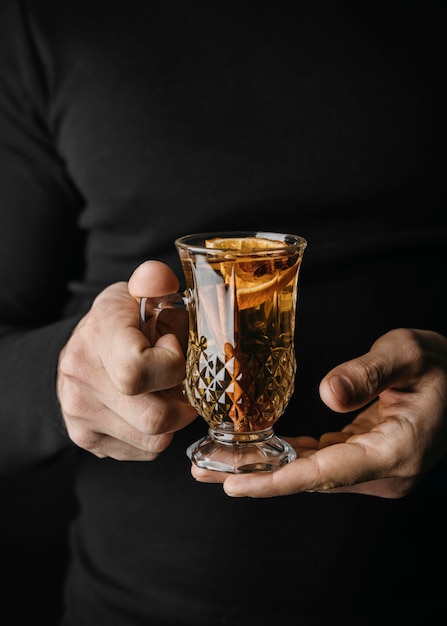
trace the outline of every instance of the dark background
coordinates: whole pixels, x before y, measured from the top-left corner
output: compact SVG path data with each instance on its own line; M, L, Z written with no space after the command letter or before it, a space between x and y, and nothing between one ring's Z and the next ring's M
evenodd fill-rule
M68 526L76 510L76 505L72 488L72 478L75 466L74 454L67 455L42 468L11 477L0 477L0 558L2 574L2 615L8 616L6 623L17 625L34 624L41 626L57 625L62 606L62 589L68 557Z

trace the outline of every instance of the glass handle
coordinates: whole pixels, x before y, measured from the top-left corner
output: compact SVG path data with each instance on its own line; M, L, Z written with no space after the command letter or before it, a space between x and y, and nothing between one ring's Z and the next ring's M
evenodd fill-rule
M187 298L185 294L177 292L161 296L153 297L142 297L140 301L140 329L144 332L153 346L156 340L156 328L158 316L164 309L185 309L187 305Z

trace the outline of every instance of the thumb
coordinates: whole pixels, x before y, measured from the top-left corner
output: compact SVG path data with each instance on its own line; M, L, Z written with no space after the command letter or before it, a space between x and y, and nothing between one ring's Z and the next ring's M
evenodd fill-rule
M163 296L169 293L175 292L179 287L179 282L177 277L168 265L159 261L143 261L133 272L129 280L128 285L129 293L137 300L146 296Z
M128 282L129 293L138 301L144 298L155 298L177 293L179 286L179 282L175 274L168 265L159 261L150 260L144 262L135 269ZM160 336L167 335L162 340L163 344L174 340L169 335L175 335L175 346L179 348L182 353L186 352L187 340L187 315L186 310L181 312L169 310L169 307L162 311L156 308L150 309L145 308L141 329L153 347L155 344L162 346L159 342Z
M324 403L333 410L339 412L347 412L361 408L374 399L384 390L396 385L409 385L414 381L417 374L418 365L415 357L414 342L409 329L396 329L385 334L374 343L370 351L359 357L346 362L335 367L322 379L319 389L320 395Z
M131 295L137 300L143 297L153 296L154 297L164 295L175 292L179 289L179 282L175 274L167 264L154 260L149 260L144 262L135 269L128 281L128 289Z

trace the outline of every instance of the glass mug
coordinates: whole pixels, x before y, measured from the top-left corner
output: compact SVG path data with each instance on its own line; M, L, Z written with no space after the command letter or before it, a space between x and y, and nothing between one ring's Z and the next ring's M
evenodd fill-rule
M274 433L273 427L286 408L294 389L296 366L294 334L299 271L307 241L302 237L291 234L249 231L227 231L186 235L175 241L186 282L186 292L141 299L140 311L142 324L148 321L155 325L158 314L165 308L187 307L189 328L184 387L188 401L208 424L208 434L188 447L187 454L191 461L201 468L232 473L272 471L295 459L297 454L288 443Z

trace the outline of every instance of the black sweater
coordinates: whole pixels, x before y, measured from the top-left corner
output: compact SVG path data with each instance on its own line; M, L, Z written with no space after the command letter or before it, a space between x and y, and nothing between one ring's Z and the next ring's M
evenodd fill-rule
M32 468L74 447L65 433L54 389L57 356L75 324L102 287L127 278L140 262L151 257L168 262L182 278L173 239L189 232L239 228L295 232L309 240L300 276L296 342L298 369L295 394L277 429L279 433L314 435L341 428L352 416L332 414L318 398L318 381L333 365L366 352L377 337L393 327L429 328L447 334L445 295L446 208L445 143L445 50L439 2L392 2L380 10L374 3L333 2L248 4L227 2L157 3L134 0L1 0L0 17L0 471L5 474ZM433 519L439 507L437 498L422 488L400 502L353 495L330 496L307 494L262 501L229 499L218 486L197 484L191 479L185 449L206 427L197 420L153 463L102 461L80 450L76 486L80 511L72 530L73 561L67 587L67 626L203 625L262 626L294 618L291 623L320 626L337 614L344 624L387 624L418 624L434 604L429 554L444 538ZM415 524L420 511L430 523Z

